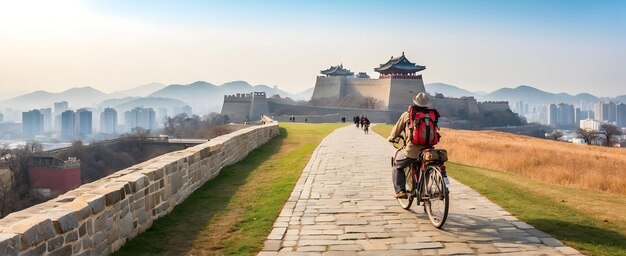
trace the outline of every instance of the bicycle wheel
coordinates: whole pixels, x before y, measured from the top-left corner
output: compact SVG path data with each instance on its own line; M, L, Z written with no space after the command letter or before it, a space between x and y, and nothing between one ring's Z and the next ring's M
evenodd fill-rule
M406 167L404 170L405 174L405 181L406 179L405 187L407 195L407 198L397 198L398 201L400 205L403 209L408 210L411 206L413 201L414 195L414 189L413 176L412 176L410 167Z
M446 220L448 214L449 202L449 193L440 171L439 167L431 165L426 167L425 194L423 200L424 200L426 212L432 224L438 228L442 227Z

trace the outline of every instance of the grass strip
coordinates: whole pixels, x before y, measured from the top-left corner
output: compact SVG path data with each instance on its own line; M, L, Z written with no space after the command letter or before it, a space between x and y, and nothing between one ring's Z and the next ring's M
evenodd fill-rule
M218 176L198 189L168 215L155 221L152 227L123 246L115 255L254 255L261 250L265 239L271 230L274 222L291 192L310 156L321 140L331 132L345 124L318 124L280 123L281 134L264 145L253 151L243 160L222 170Z

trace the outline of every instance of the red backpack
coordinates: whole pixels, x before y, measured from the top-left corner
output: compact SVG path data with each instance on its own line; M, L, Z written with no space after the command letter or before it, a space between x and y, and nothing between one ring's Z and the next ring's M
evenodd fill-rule
M419 109L415 106L411 106L408 111L409 111L411 135L410 139L411 143L416 145L431 146L435 145L439 142L440 136L437 125L438 119L440 115L435 109L427 109L423 108Z

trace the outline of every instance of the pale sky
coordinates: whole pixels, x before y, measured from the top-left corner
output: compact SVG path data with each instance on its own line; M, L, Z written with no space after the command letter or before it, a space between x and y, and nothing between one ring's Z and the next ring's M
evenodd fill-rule
M364 71L376 77L373 68L404 51L411 61L428 68L422 72L425 83L444 82L473 91L492 91L499 88L529 85L550 92L566 92L572 94L588 92L598 96L614 96L626 93L626 1L591 0L517 1L228 1L102 0L20 0L10 1L0 0L0 94L45 90L56 92L79 86L91 86L107 93L153 82L186 84L201 80L217 84L235 80L245 80L252 84L276 85L285 91L298 92L313 86L319 71L340 63L355 72Z

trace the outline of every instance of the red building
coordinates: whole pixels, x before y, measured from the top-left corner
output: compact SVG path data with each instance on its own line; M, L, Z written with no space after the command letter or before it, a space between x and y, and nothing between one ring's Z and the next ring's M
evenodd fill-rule
M64 161L51 156L38 156L36 157L31 157L28 172L29 180L31 188L44 196L56 197L57 196L80 186L81 182L80 160L74 158L70 158Z

